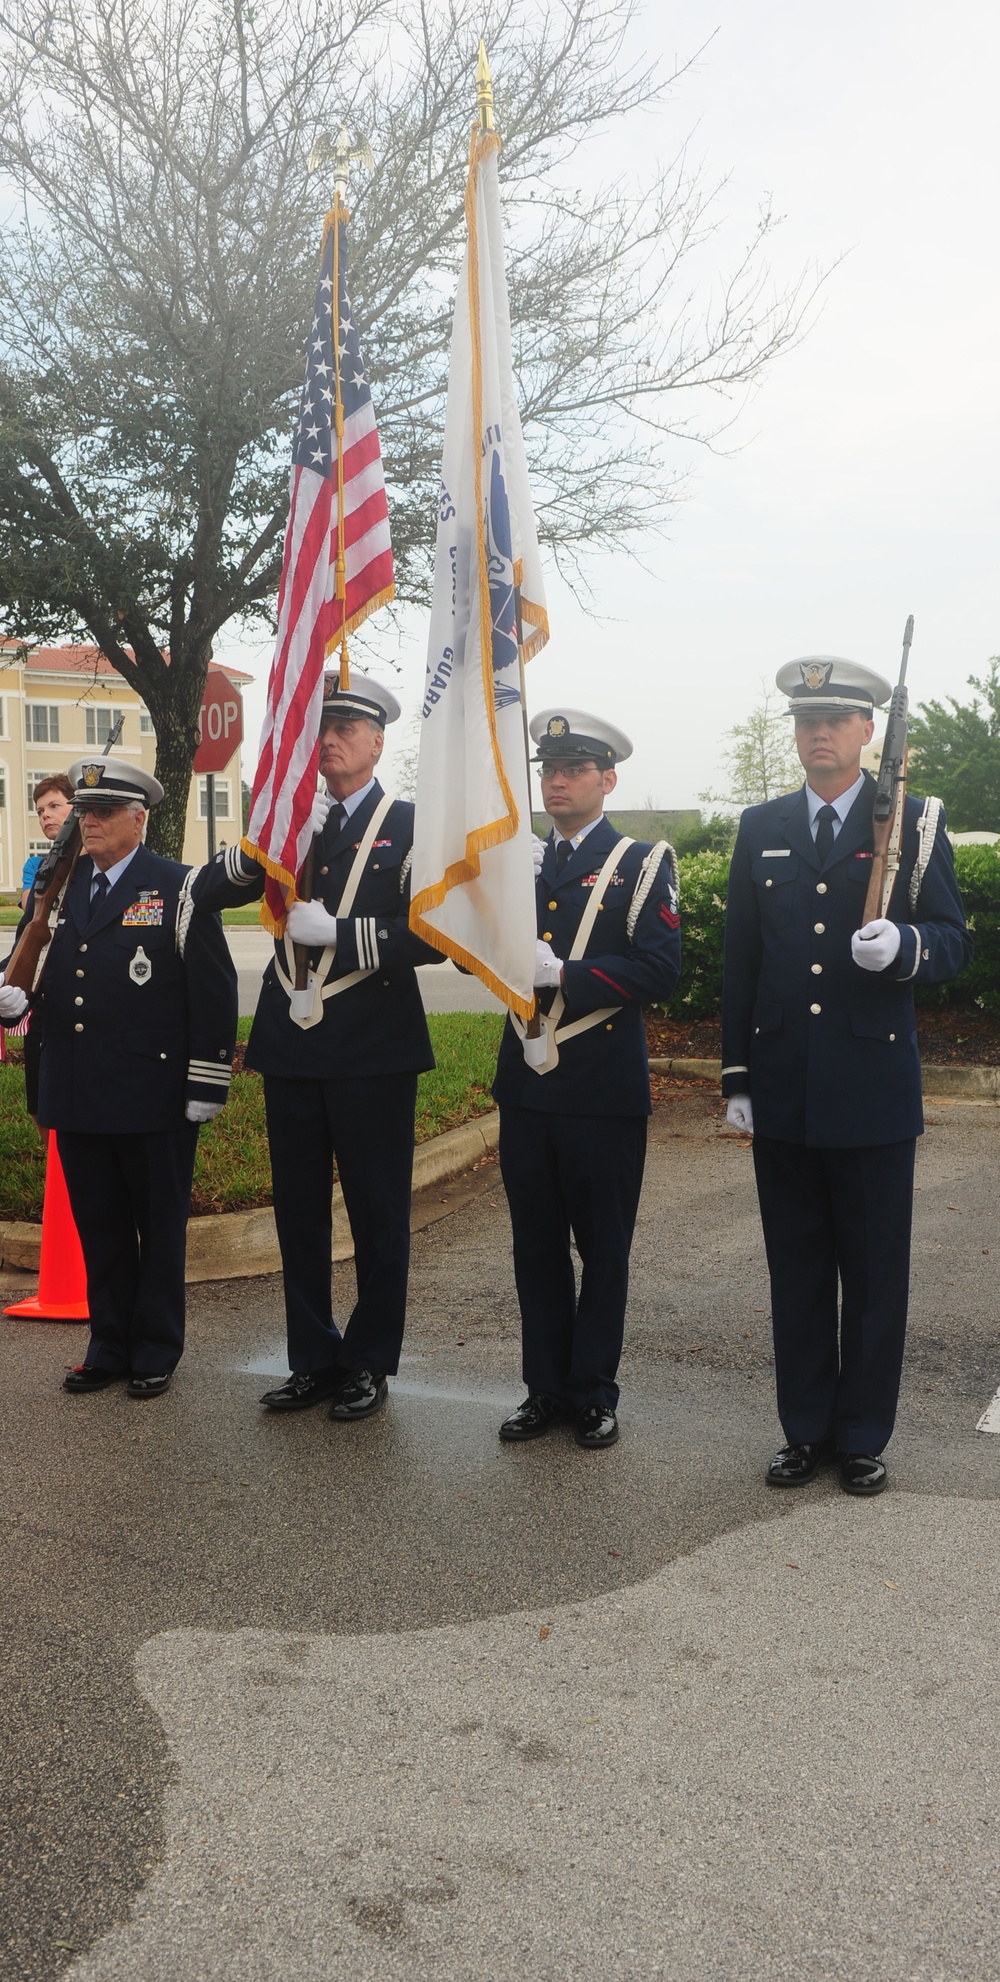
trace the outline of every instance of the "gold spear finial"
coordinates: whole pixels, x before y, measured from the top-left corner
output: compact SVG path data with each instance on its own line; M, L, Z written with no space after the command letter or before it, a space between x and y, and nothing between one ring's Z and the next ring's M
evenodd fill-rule
M480 37L476 77L477 102L481 132L490 132L494 129L493 116L493 97L492 80L484 40Z

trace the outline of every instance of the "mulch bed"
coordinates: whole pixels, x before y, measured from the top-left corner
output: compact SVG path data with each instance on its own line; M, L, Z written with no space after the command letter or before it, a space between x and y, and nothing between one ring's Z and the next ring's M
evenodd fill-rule
M917 1008L918 1038L922 1060L929 1065L959 1064L993 1066L1000 1064L1000 1018L982 1013L974 1008L952 1007ZM721 1055L721 1032L717 1020L674 1021L651 1009L646 1015L646 1035L650 1056L719 1059Z

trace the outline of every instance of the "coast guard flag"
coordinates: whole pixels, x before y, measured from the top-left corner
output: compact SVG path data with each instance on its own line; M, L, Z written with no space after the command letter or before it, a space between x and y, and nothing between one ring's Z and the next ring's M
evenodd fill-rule
M371 612L394 596L393 567L385 487L375 415L347 292L348 214L338 197L325 225L319 279L291 470L290 503L278 604L278 626L260 752L243 850L267 869L261 920L276 936L283 933L287 906L296 898L296 882L312 840L310 813L317 786L318 742L326 658Z
M474 132L466 194L468 241L453 325L431 620L418 768L410 925L422 938L474 973L523 1019L531 1016L536 939L535 897L521 671L518 650L515 586L520 587L523 653L528 659L546 643L548 627L520 421L514 393L495 134Z

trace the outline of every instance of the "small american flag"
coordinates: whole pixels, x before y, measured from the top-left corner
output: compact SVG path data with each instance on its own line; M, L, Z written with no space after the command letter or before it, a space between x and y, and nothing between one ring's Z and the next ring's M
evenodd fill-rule
M261 919L279 935L311 840L310 812L317 785L318 745L325 660L343 639L395 593L386 495L377 428L347 290L348 214L338 198L325 226L320 272L292 461L289 516L278 605L278 628L263 731L244 850L268 870ZM343 489L343 528L339 528L341 484Z

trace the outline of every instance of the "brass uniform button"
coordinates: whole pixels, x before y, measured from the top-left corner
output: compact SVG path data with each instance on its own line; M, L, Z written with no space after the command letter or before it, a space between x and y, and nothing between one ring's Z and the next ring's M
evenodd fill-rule
M549 911L557 910L558 904L556 900L550 900L548 904Z
M818 962L812 964L811 968L812 974L822 974L823 966Z
M80 1033L84 1030L83 1023L77 1022L74 1027L75 1032Z
M768 888L772 887L773 883L772 878L767 878L764 885Z
M817 1015L821 1013L822 1008L819 1003L814 1003L809 1007L812 1014Z
M552 940L552 931L547 931L543 933L542 940L549 942Z
M84 1001L82 996L77 996L74 1000L74 1004L78 1007L82 1006Z
M825 924L821 922L817 922L814 926L814 933L820 934L825 933Z
M827 892L827 883L820 881L816 886L816 892L822 895Z

